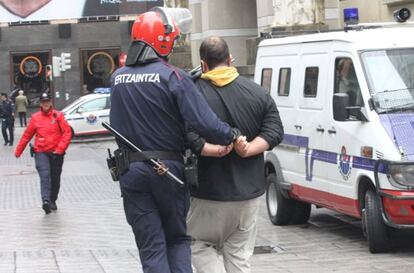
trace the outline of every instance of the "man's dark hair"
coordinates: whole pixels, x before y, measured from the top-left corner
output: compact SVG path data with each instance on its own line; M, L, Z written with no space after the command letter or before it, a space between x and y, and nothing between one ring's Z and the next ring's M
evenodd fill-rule
M5 96L7 98L8 97L6 93L1 93L0 96Z
M217 66L226 62L229 56L229 49L227 44L225 40L220 37L213 36L215 37L209 37L204 40L201 45L199 50L200 58L208 65L209 69L213 69Z

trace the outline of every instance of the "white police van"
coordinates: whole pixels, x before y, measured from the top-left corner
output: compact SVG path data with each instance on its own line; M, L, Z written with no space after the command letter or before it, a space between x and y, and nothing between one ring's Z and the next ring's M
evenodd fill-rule
M269 217L274 225L300 224L308 221L312 204L328 208L362 219L363 231L368 238L369 248L372 253L389 251L391 229L414 228L414 38L414 24L356 26L346 31L330 32L264 40L259 45L256 64L255 81L269 90L277 105L284 125L285 137L282 143L272 151L266 153L267 203Z
M100 125L104 121L109 123L110 99L110 92L109 88L99 88L94 91L94 93L83 96L61 110L72 129L74 136L81 136L101 134L105 134L109 132Z

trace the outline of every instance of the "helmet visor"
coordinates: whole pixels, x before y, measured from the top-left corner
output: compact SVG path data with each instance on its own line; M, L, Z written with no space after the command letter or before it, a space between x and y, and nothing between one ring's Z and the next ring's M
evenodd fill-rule
M166 18L170 18L174 20L176 23L182 34L187 34L191 32L192 22L192 15L189 9L183 8L170 8L160 7L156 7L150 10L155 11L162 13Z

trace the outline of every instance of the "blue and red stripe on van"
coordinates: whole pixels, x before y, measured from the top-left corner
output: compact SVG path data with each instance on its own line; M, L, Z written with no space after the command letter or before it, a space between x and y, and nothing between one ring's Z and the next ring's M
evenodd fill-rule
M333 209L358 218L362 217L358 200L306 187L297 184L293 184L290 193L292 197ZM385 190L388 197L382 197L386 214L393 224L402 225L414 225L414 192L405 191ZM306 180L312 181L314 161L319 161L331 164L338 165L340 158L340 154L328 151L309 148L309 138L295 135L285 134L282 144L299 147L300 148L305 148L305 164ZM354 169L361 169L374 172L375 166L377 160L356 156L349 156L347 160ZM379 164L378 173L386 173L386 167ZM413 199L407 199L401 200L400 196L413 197Z
M288 145L292 146L296 146L300 148L305 148L305 164L306 180L312 181L313 171L313 167L314 161L319 161L337 165L338 163L338 157L340 154L333 152L322 150L309 148L309 137L297 136L298 135L285 134L282 143ZM357 156L351 156L348 158L353 160L349 160L350 164L352 161L352 168L373 171L375 166L376 160L371 159ZM380 173L385 173L385 167L380 165L379 170Z

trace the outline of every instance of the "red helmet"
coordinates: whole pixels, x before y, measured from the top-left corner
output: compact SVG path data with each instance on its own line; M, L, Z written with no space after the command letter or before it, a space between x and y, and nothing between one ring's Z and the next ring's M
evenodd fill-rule
M160 8L154 11L150 11L142 14L136 19L132 27L131 36L132 41L143 41L154 49L158 55L163 57L168 56L171 52L173 48L175 40L180 35L180 31L175 21L166 13Z

